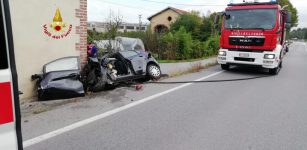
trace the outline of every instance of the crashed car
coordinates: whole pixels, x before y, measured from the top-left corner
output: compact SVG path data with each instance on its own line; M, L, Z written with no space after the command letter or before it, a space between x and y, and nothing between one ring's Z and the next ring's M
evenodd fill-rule
M85 89L91 91L95 92L100 91L108 87L113 87L120 84L123 84L135 81L141 81L156 80L161 77L161 72L160 67L158 63L152 55L144 50L140 50L140 47L145 47L138 44L134 44L137 50L127 50L127 49L116 52L106 54L100 59L101 61L99 63L98 59L93 58L89 58L89 63L85 67L83 74L83 82L85 86ZM131 43L135 43L132 39ZM131 38L128 39L131 40Z
M38 94L38 99L42 101L45 100L67 99L70 98L81 97L85 96L85 93L82 82L80 80L80 64L79 57L64 57L66 58L61 58L51 62L43 66L43 74L38 74L32 75L32 80L37 80Z

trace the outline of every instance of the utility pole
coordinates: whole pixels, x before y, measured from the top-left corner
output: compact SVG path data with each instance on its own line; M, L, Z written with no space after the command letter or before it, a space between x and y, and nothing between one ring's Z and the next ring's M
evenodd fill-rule
M140 13L139 18L139 31L141 31L142 23L141 18L142 20L142 15Z

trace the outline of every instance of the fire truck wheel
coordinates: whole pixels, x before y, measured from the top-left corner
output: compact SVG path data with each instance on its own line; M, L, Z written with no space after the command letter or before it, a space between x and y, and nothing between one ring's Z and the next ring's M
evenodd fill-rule
M269 73L272 75L277 75L281 69L282 67L282 62L281 62L278 67L271 69L269 69Z
M230 69L230 65L225 64L221 64L221 68L224 70L229 70Z
M269 73L272 75L277 75L277 68L272 68L274 69L269 69Z

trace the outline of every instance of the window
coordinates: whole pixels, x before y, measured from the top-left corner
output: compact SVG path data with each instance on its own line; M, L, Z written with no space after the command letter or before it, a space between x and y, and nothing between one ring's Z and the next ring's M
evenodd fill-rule
M277 18L277 9L247 9L245 10L232 10L226 11L225 22L225 28L228 29L260 29L269 30L274 29Z
M172 21L172 17L170 15L168 18L168 21Z
M132 57L138 54L138 53L134 51L130 51L128 50L126 51L122 51L120 52L121 54L122 55L126 58Z
M68 57L66 58L62 58L54 61L45 65L44 68L44 73L52 72L57 71L66 71L75 70L79 70L79 62L78 57Z
M127 26L126 29L133 30L134 30L134 26Z
M143 50L142 46L141 46L137 44L136 46L135 44L134 50L138 51L142 51Z
M7 52L6 41L5 34L3 18L2 14L1 12L0 23L0 69L7 69L8 67L8 60L7 56L8 58ZM0 11L2 12L1 8Z
M119 29L124 29L124 26L119 26Z
M146 30L146 28L145 27L141 27L141 30Z

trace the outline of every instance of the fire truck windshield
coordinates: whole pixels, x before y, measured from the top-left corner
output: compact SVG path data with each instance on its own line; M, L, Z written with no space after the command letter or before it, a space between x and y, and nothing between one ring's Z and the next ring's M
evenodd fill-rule
M245 9L243 10L229 10L225 12L225 28L228 29L239 29L237 30L251 29L249 30L256 29L269 30L274 28L276 24L277 13L277 9L251 9L247 10Z

